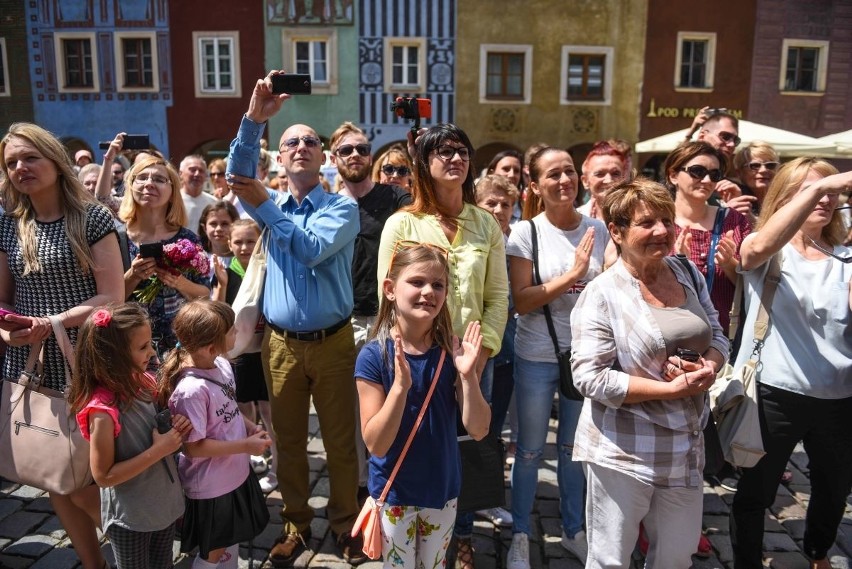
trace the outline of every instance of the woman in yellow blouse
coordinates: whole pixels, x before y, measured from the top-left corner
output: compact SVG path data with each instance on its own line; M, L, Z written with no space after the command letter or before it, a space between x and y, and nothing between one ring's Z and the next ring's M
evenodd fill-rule
M377 277L380 284L384 279L397 244L401 241L427 242L446 249L450 268L450 287L447 298L455 335L462 337L469 321L481 321L483 344L478 369L481 375L481 387L486 400L490 401L493 366L487 364L489 357L499 351L508 312L508 283L503 235L493 215L475 205L474 178L470 165L473 147L465 132L453 124L440 124L429 129L418 138L414 150L413 205L392 215L385 224L380 243ZM470 538L473 517L461 514L457 522L455 532L458 543L458 555L463 569L473 569L473 562Z

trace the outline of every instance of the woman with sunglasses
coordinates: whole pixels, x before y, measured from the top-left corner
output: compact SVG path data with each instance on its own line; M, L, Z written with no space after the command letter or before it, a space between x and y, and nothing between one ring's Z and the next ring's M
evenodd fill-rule
M695 264L706 280L712 302L719 313L719 320L724 332L728 331L729 313L734 295L740 243L751 230L751 224L744 215L734 209L708 205L708 201L725 170L726 160L721 152L706 142L700 141L683 144L670 153L664 164L667 185L673 194L675 204L677 237L674 252L685 255Z
M740 181L740 187L743 192L742 196L729 199L726 205L749 217L753 224L756 220L756 216L760 214L760 208L772 180L779 165L779 156L775 149L768 143L755 140L736 152L733 162L734 170Z
M508 312L508 283L503 235L499 225L491 213L475 205L474 178L470 165L474 149L465 132L453 124L441 124L430 128L418 137L413 149L415 173L412 205L391 216L385 224L379 249L378 282L384 282L396 242L408 240L435 244L447 250L450 269L450 288L446 301L449 309L455 334L462 338L469 322L481 321L483 342L476 373L481 376L480 386L486 399L490 401L493 365L486 365L490 356L499 352ZM473 569L473 554L470 542L474 513L459 514L455 529L457 544L457 568Z
M376 183L395 185L400 187L410 192L412 188L412 176L413 174L412 165L406 150L400 146L392 146L384 152L376 157L373 165L372 174L372 178Z
M803 440L810 471L811 490L802 548L810 560L810 569L831 569L827 554L834 542L852 484L852 293L852 249L841 245L845 231L838 207L839 194L852 188L852 171L841 174L830 164L817 158L800 158L781 166L768 190L756 230L741 243L741 267L749 309L743 325L743 346L753 346L754 324L771 257L780 253L781 273L774 298L769 308L769 331L763 343L758 371L760 416L765 456L753 467L743 471L731 509L731 538L736 569L761 569L765 509L772 505L781 476L796 444ZM751 355L751 349L742 349L735 364L740 367Z

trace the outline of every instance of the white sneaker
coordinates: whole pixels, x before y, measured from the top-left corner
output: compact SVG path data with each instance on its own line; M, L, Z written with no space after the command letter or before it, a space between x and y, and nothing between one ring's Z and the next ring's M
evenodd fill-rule
M496 525L504 527L511 527L513 523L513 517L506 509L498 507L484 510L479 510L475 514L490 521Z
M268 465L266 459L263 455L250 455L250 464L253 470L257 474L264 474L268 469Z
M562 532L561 543L562 547L572 554L578 559L585 564L587 559L588 547L586 535L584 531L580 529L573 538L568 538L564 531Z
M527 534L521 533L514 533L512 539L512 543L507 555L507 569L530 569L529 556L529 543Z
M263 493L266 494L270 493L278 487L278 483L276 474L270 473L263 477L259 481L260 487Z

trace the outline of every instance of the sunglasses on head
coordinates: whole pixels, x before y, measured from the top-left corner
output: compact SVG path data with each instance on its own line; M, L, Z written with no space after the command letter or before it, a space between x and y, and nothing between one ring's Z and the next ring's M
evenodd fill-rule
M456 147L448 145L441 145L436 148L434 152L444 161L450 161L457 153L461 160L466 162L470 160L471 155L469 149L466 147Z
M723 176L721 169L709 169L700 165L691 165L693 166L683 167L678 170L681 171L686 172L689 176L698 181L702 181L705 177L709 176L710 180L715 183L720 181Z
M410 175L411 171L407 166L396 166L389 164L387 164L383 166L382 165L381 170L385 175L390 176L396 175L400 177L404 177Z
M739 145L741 141L740 137L732 133L725 131L718 131L717 135L723 142L728 143L733 141L735 146Z
M300 141L304 143L306 147L310 148L321 147L323 142L317 137L307 135L299 137L294 137L284 140L278 150L285 147L289 149L294 149L298 146Z
M429 248L438 251L447 261L449 266L449 251L443 247L438 245L426 242L421 242L410 240L399 240L394 243L394 247L390 262L388 266L388 274L389 274L394 265L398 253L404 250L421 247Z
M339 156L345 158L352 155L353 151L357 152L360 156L365 157L369 155L371 151L371 147L370 144L359 144L355 145L347 144L339 146L335 152Z
M774 172L780 163L772 161L767 162L753 161L747 164L749 169L755 172L760 171L761 167L765 167L766 169Z

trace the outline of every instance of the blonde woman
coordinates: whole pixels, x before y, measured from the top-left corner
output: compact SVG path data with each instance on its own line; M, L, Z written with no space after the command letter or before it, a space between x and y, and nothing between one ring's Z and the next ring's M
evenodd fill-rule
M54 135L33 123L13 123L0 143L0 153L3 157L0 190L5 197L6 212L0 219L0 306L21 315L7 318L25 326L17 331L0 330L0 339L9 346L4 365L4 377L19 377L31 349L43 340L47 341L44 368L46 386L61 391L65 390L65 362L52 333L49 316L59 316L73 344L77 340L77 329L96 306L122 300L122 262L112 216L79 182L64 147ZM51 504L68 534L85 569L99 569L107 565L100 551L96 528L100 523L98 486L93 485L68 496L50 495Z

